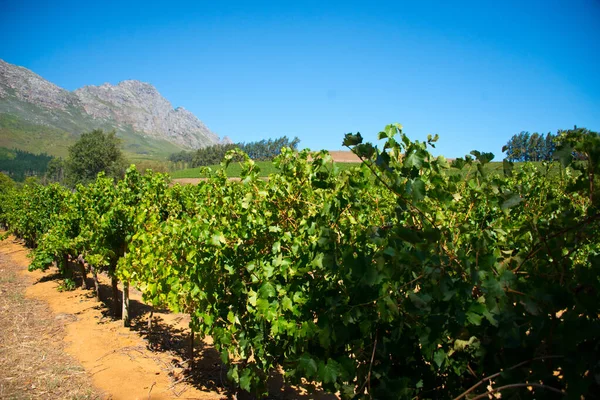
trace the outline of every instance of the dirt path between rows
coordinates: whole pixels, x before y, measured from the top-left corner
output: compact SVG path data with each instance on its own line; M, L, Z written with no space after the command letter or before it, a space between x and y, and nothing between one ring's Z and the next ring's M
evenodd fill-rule
M24 292L33 282L33 277L26 276L22 273L30 262L26 257L27 251L22 246L8 239L0 242L0 399L104 399L108 397L101 391L93 387L91 379L82 366L73 357L69 356L64 348L65 328L66 319L52 313L47 304L42 301L26 297Z
M59 292L62 281L55 267L43 272L27 272L29 250L11 236L0 243L0 399L99 399L103 400L140 399L156 400L169 399L243 399L249 396L231 390L226 379L226 372L209 336L195 341L194 364L193 372L189 370L190 344L189 316L154 310L152 330L147 326L151 308L143 303L139 292L132 290L130 297L131 328L126 328L110 315L111 294L109 278L100 275L100 295L103 302L98 302L91 288ZM276 374L270 381L270 399L316 399L331 400L337 397L323 394L309 394L302 388L284 386L282 375ZM75 275L76 283L81 284L81 276ZM88 276L87 287L94 287Z
M112 319L105 304L96 301L92 291L79 289L68 292L57 291L61 281L52 269L46 272L28 272L27 250L11 238L0 242L0 282L3 299L0 330L0 376L0 398L48 398L149 399L223 399L226 388L219 382L222 369L215 351L207 347L206 357L201 343L196 355L202 358L194 376L186 375L187 359L185 352L190 350L186 316L155 312L153 331L147 331L147 307L142 305L138 293L132 293L133 324L131 329L122 327L121 321ZM101 295L108 299L108 281L102 282ZM205 382L191 382L202 378L205 374Z

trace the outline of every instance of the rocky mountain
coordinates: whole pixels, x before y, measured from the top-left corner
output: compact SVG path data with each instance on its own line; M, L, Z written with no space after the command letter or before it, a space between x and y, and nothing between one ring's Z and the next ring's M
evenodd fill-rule
M230 141L227 137L222 141L193 114L181 107L175 108L150 84L128 79L116 85L106 83L100 86L86 86L71 92L57 86L29 70L0 60L0 146L21 148L28 151L47 152L51 154L62 155L79 134L96 128L115 129L122 140L125 151L139 158L158 158L182 149L194 149Z

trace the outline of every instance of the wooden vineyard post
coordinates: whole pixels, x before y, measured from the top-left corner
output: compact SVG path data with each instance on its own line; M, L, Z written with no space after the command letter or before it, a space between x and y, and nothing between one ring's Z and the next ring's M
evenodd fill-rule
M80 270L82 277L82 289L86 290L87 288L86 277L87 279L87 271L85 265L85 260L84 260L82 255L77 256L77 263L79 264Z
M114 276L111 277L112 297L113 301L112 305L112 309L113 315L115 318L118 316L119 296L118 283L118 279Z
M152 323L153 317L153 308L152 308L149 315L148 321L147 328L149 332L152 331L152 327L153 321Z
M99 283L98 279L97 272L96 268L93 266L91 266L92 275L94 283L95 289L96 300L99 301L100 301L100 290Z
M193 371L194 369L194 331L195 330L191 329L190 348L190 371Z
M123 295L122 314L123 327L128 327L130 326L129 307L129 282L127 281L123 281Z

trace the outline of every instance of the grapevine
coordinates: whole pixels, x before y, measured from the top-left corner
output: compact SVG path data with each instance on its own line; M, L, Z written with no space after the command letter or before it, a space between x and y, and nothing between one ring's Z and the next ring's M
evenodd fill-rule
M559 151L560 161L517 167L505 160L502 174L488 173L486 166L494 155L475 151L451 163L430 153L438 138L429 136L425 142L409 140L399 124L388 125L378 136L385 141L381 149L363 140L360 134L347 134L343 143L363 160L362 166L340 172L327 152L313 153L284 149L274 162L280 172L261 180L257 165L238 149L227 153L222 166L238 161L242 166L241 182L228 180L224 169L207 172L209 178L195 186L170 185L168 176L130 168L121 182L100 175L94 182L71 191L56 185L43 186L30 182L19 188L7 188L0 197L0 222L34 249L31 268L45 269L55 262L65 275L69 260L84 259L96 274L104 270L113 280L113 307L117 316L117 280L123 283L122 319L128 325L128 286L139 288L146 303L190 314L192 331L211 336L228 369L228 376L240 389L265 397L270 373L281 367L290 383L312 382L344 398L481 398L497 392L549 397L560 393L574 398L600 391L600 319L600 267L597 136L565 135ZM569 156L575 151L586 155L587 161L574 164ZM487 390L486 377L496 382Z

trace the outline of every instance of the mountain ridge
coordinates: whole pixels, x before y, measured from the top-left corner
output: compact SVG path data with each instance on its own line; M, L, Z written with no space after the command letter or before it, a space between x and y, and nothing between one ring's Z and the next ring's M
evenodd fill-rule
M123 141L124 150L141 158L164 158L166 153L186 149L194 149L231 141L226 137L222 140L191 112L182 107L175 108L152 84L135 80L124 80L115 85L107 83L98 86L90 85L71 91L62 88L26 68L8 63L0 59L0 145L31 150L46 151L50 154L64 152L68 146L60 143L47 149L41 145L52 140L73 142L81 133L96 129L114 129ZM42 137L43 130L49 132L46 138ZM39 141L41 146L35 146L35 141Z

